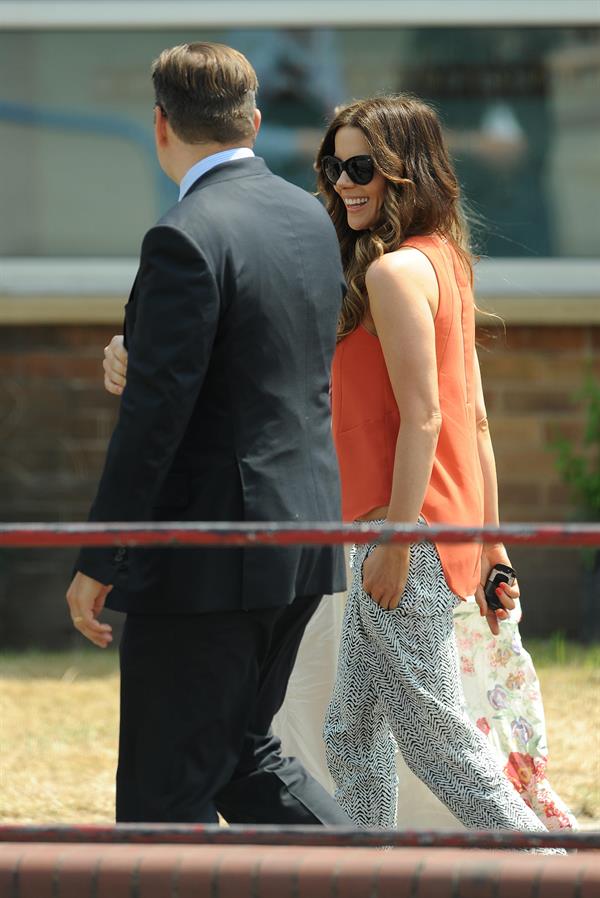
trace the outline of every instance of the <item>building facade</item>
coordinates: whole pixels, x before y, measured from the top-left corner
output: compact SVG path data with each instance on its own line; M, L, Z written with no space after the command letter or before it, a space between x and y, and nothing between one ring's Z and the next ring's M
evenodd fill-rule
M580 390L587 375L600 379L600 14L593 0L536 4L385 0L376 3L300 0L281 5L267 0L215 2L0 2L0 149L5 178L0 179L0 472L0 518L5 521L84 520L98 477L118 401L102 391L102 349L119 326L143 233L176 198L176 188L162 175L153 154L150 62L167 45L202 39L225 41L245 52L258 71L264 124L256 148L274 170L309 190L315 189L312 162L325 123L338 103L381 92L412 91L433 103L440 112L472 216L474 242L481 259L476 267L478 304L504 320L480 316L480 356L499 473L502 518L506 521L569 521L582 515L560 478L552 445L560 433L578 444L586 427ZM0 553L0 645L59 645L71 636L62 599L70 574L73 552L14 550ZM581 636L590 624L581 603L581 558L577 550L520 549L511 553L520 574L526 612L523 631Z

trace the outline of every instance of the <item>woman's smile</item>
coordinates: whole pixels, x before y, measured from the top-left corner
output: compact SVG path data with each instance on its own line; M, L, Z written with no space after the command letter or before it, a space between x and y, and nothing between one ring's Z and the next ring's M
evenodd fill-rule
M363 207L369 202L369 197L342 197L348 211L354 213L358 211Z

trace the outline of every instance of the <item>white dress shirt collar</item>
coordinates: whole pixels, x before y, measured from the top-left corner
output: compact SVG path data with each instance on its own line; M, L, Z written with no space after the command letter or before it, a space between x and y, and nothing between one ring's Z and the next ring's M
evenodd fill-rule
M253 149L246 147L241 147L224 150L206 157L194 164L185 174L180 183L179 196L179 201L183 198L192 185L203 175L217 165L235 160L254 156Z

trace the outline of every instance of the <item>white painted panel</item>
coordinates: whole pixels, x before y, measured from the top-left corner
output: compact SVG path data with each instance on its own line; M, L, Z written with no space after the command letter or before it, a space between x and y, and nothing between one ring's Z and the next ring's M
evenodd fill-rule
M327 0L188 0L44 0L1 0L0 5L0 28L27 28L136 27L154 28L200 25L204 27L291 26L375 26L389 24L410 26L503 25L586 25L600 22L600 3L596 0L485 0Z

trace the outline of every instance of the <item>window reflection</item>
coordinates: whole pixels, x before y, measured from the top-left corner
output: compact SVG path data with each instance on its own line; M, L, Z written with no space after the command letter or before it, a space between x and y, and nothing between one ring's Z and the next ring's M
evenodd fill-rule
M0 185L0 205L11 212L0 217L0 254L16 256L136 256L143 231L177 198L177 191L157 168L153 148L149 62L165 46L196 39L220 40L238 47L255 64L261 84L259 99L264 121L256 148L275 171L309 190L315 189L312 160L327 117L338 103L382 91L409 90L434 103L441 114L466 195L480 225L475 232L481 252L492 257L598 256L600 237L596 222L600 196L600 114L600 28L517 28L257 29L206 31L0 32L0 145L6 177Z
M596 98L600 89L600 45L597 33L572 29L453 29L451 41L445 29L418 30L415 34L413 48L417 63L408 60L398 68L398 87L411 90L435 103L442 113L462 185L482 223L476 229L480 250L491 257L512 256L595 255L600 248L596 228L579 229L579 239L568 238L573 222L565 223L565 202L574 180L583 181L592 192L600 174L600 160L595 172L589 171L600 129L597 105L589 82L595 82ZM581 108L577 128L567 125L559 110L567 88ZM571 60L568 89L565 79L568 66L559 60ZM568 168L572 169L568 188L564 176Z

